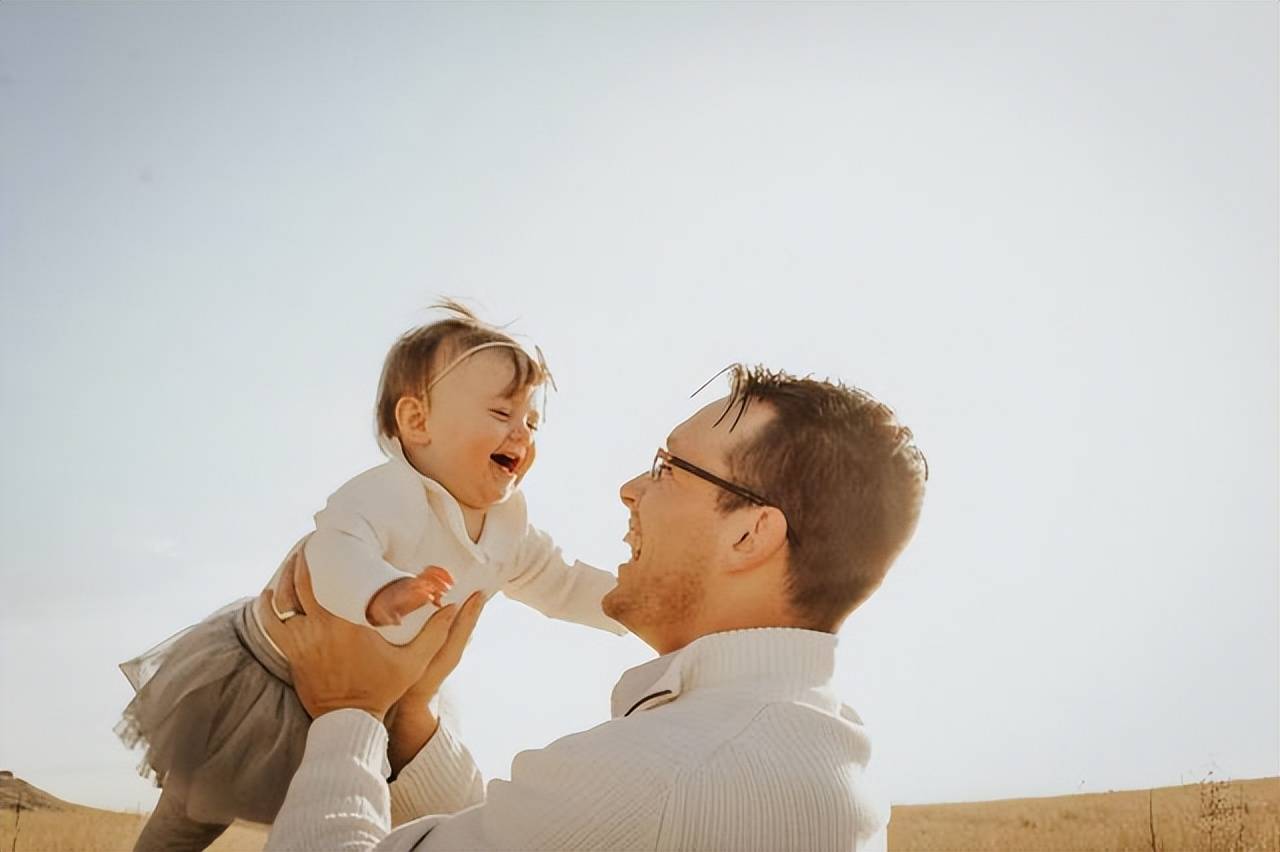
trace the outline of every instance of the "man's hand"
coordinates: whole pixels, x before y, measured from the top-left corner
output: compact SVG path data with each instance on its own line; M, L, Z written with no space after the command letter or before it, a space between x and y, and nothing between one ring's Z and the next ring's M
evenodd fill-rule
M453 586L453 578L446 569L436 566L430 566L415 577L407 577L392 582L378 590L369 603L366 612L366 617L370 624L377 626L397 625L401 623L403 616L429 603L439 606L442 597Z
M434 613L419 635L406 646L393 646L370 628L353 624L328 612L316 601L301 547L291 557L281 582L288 585L291 575L302 613L275 623L269 633L290 661L295 690L306 711L314 718L336 709L352 708L363 710L382 720L388 709L411 687L420 682L438 655L448 670L452 670L478 620L483 598L478 593L469 598L461 610L453 604ZM272 590L263 591L266 612L271 613Z

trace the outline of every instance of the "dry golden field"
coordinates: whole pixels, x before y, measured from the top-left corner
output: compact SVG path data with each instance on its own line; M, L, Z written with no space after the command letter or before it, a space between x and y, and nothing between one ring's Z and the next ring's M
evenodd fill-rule
M1152 850L1152 822L1157 851L1202 850L1206 852L1280 852L1280 777L1137 791L978 803L894 807L890 830L890 849L899 852L939 850L1009 850L1015 852L1046 850ZM22 810L15 841L15 811L9 808L0 817L0 852L62 850L69 852L112 852L129 849L144 817L73 806L66 810ZM265 841L265 828L236 825L212 847L217 852L259 852Z
M146 816L86 808L79 808L70 811L22 811L15 846L14 833L15 812L9 809L0 820L0 849L4 852L116 852L129 852ZM250 825L234 825L210 849L214 852L261 852L266 840L266 828Z
M935 850L1117 850L1233 852L1280 852L1280 777L1232 782L1206 782L1187 786L1033 799L1002 800L997 802L893 807L888 847L896 852L931 852Z

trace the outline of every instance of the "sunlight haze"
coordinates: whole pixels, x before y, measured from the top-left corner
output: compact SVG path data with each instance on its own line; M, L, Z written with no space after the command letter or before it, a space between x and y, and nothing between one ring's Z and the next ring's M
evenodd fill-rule
M873 773L895 804L1059 794L1280 774L1277 393L1277 7L1273 4L44 4L0 3L0 399L0 765L65 799L103 807L149 810L157 795L112 731L131 689L115 666L236 598L256 594L334 488L378 461L371 411L384 352L440 296L456 296L545 351L558 383L526 489L531 518L574 556L612 570L628 555L618 485L645 469L671 428L725 388L689 395L725 365L740 360L855 383L887 402L914 431L932 470L919 532L880 590L841 631L837 688L870 728ZM652 656L639 641L553 621L501 597L488 610L451 686L466 741L487 777L506 776L512 755L605 720L617 675Z

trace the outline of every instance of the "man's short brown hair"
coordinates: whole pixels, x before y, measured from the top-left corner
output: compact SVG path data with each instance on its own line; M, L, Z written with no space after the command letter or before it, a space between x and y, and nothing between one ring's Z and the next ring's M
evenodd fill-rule
M513 346L495 349L510 357L515 372L505 393L509 395L541 385L550 378L543 364L534 359L507 334L481 321L471 310L454 300L444 300L430 307L450 313L447 318L412 329L398 339L386 356L379 384L375 412L375 426L383 437L398 437L395 411L398 401L405 396L426 396L434 374L449 360L474 347L489 343L505 343Z
M861 389L839 383L792 376L786 373L735 365L729 368L732 388L722 420L732 416L731 428L752 401L767 405L775 415L755 437L732 450L729 460L732 478L762 496L786 515L790 536L788 590L791 607L814 629L831 631L879 586L893 561L911 538L920 513L929 468L909 429L899 423L892 410ZM750 504L742 498L724 491L719 507L727 512Z

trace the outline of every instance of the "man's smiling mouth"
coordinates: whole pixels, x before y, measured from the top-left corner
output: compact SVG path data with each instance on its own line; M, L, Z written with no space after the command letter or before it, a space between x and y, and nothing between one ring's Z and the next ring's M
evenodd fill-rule
M632 522L628 532L622 540L631 548L631 562L637 561L641 553L642 545L640 532L637 524Z

